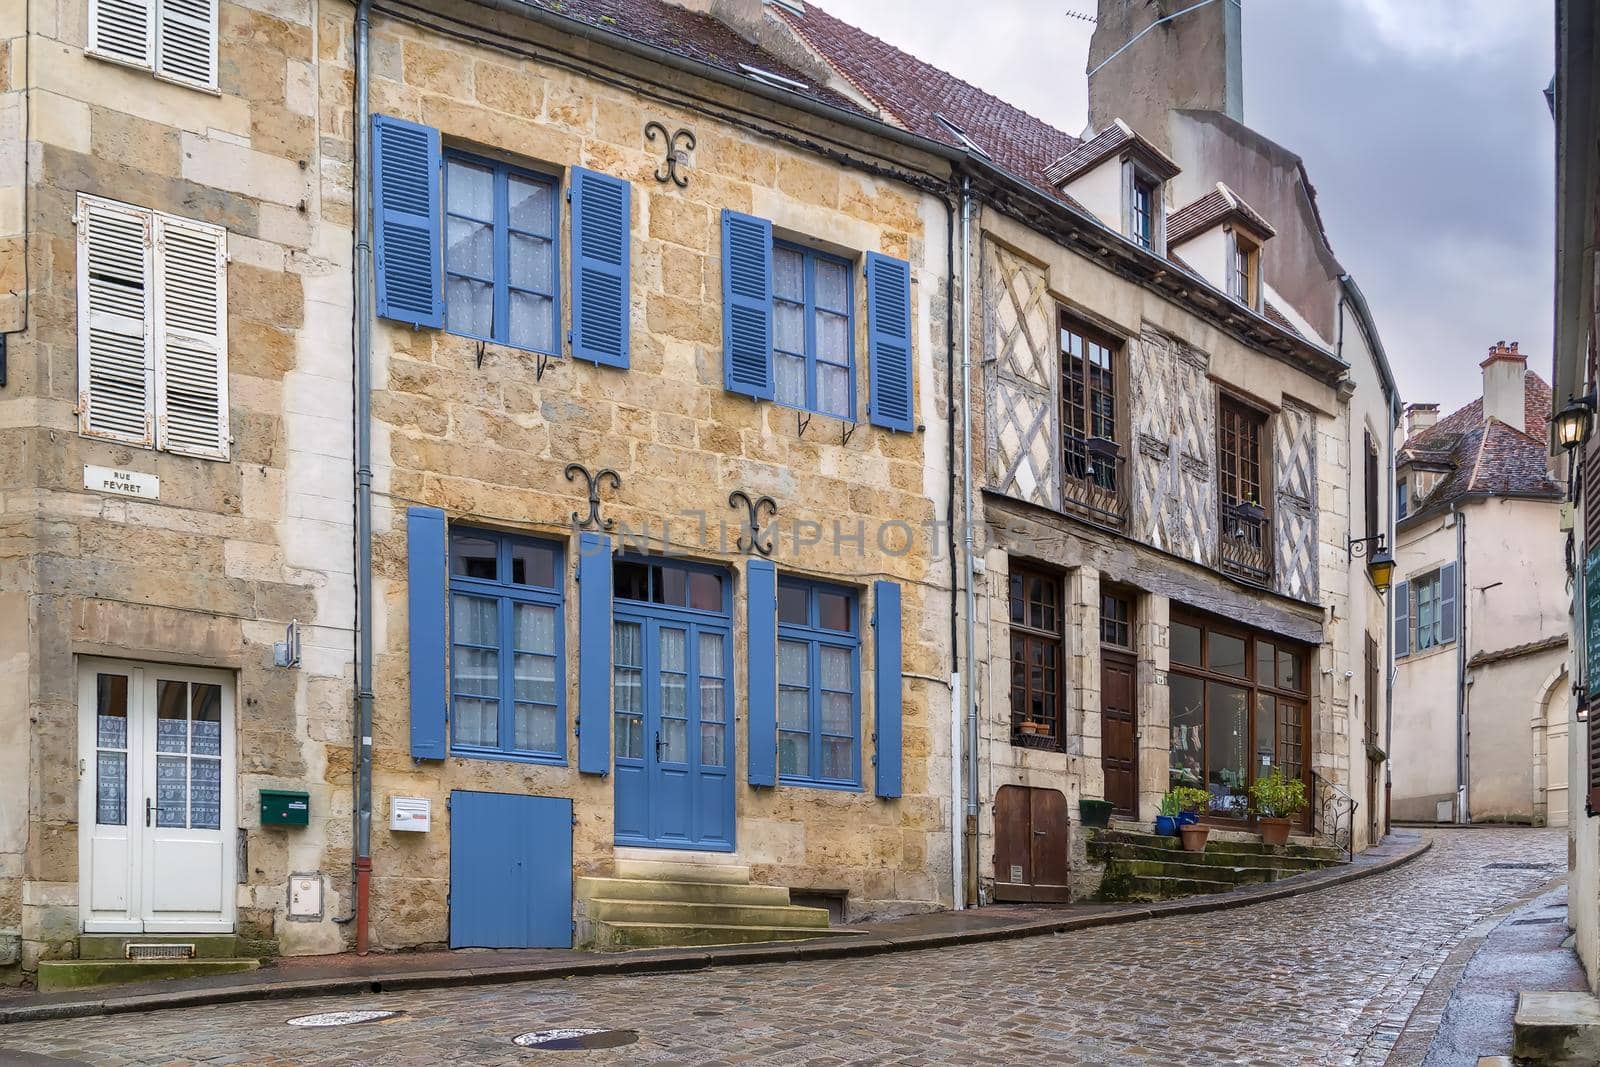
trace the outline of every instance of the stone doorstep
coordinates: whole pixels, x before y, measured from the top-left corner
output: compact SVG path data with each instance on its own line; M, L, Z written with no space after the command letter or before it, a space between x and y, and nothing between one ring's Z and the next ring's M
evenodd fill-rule
M1525 992L1519 994L1513 1024L1512 1058L1515 1062L1560 1067L1591 1067L1600 1062L1600 999L1586 992Z
M194 946L194 957L206 959L227 958L270 958L276 955L276 943L266 943L240 938L233 934L154 934L132 933L97 934L85 933L78 937L78 960L127 960L126 949L128 945L155 944L169 945L174 944Z
M252 958L197 958L177 960L88 959L40 961L36 980L39 991L46 992L156 980L195 978L254 970L260 966L260 961Z

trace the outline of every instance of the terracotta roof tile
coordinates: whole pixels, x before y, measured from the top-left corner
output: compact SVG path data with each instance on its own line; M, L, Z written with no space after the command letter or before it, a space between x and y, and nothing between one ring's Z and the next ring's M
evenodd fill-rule
M1067 183L1126 146L1131 145L1138 149L1164 180L1179 173L1180 168L1157 147L1134 131L1119 119L1089 141L1081 143L1046 169L1046 179L1053 187Z
M1223 183L1219 183L1211 192L1173 213L1168 219L1167 230L1169 247L1181 244L1229 218L1236 218L1263 238L1271 238L1276 232L1270 223Z

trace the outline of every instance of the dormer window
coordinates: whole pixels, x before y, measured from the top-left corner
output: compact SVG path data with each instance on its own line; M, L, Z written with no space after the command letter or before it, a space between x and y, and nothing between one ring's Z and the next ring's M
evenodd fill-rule
M1256 311L1263 309L1265 287L1262 274L1262 254L1265 242L1275 235L1273 227L1225 184L1219 183L1209 193L1173 213L1168 224L1167 242L1174 256L1236 302Z
M1260 285L1260 245L1236 230L1232 234L1231 270L1229 278L1229 294L1234 300L1253 308L1259 307Z
M1135 242L1145 249L1155 249L1155 228L1158 188L1155 183L1136 175L1133 180L1131 202L1131 236Z
M1115 230L1142 248L1158 255L1165 255L1167 230L1164 206L1164 184L1180 172L1176 164L1158 148L1119 120L1046 168L1047 181L1086 210L1109 229Z

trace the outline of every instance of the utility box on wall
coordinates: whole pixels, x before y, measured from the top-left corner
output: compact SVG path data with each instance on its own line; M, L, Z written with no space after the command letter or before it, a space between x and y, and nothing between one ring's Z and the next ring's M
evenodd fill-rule
M260 821L261 825L304 826L309 825L309 796L307 792L301 791L262 789L260 793Z

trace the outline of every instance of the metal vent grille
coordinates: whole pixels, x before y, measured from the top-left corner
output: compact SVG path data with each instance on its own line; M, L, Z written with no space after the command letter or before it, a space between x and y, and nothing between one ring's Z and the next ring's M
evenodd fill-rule
M151 944L128 944L125 951L127 960L149 960L190 959L196 957L196 946L192 943L155 943Z

